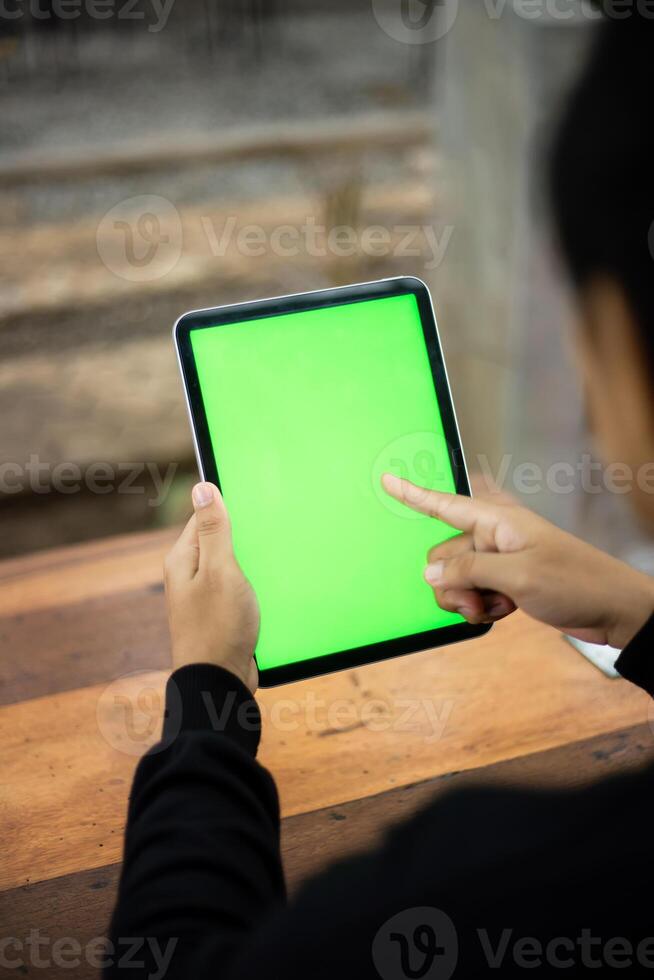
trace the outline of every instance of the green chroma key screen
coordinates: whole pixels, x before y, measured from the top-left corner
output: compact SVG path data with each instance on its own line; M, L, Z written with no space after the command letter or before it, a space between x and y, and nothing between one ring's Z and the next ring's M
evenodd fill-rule
M416 295L407 293L189 329L188 333L214 466L231 517L236 555L260 598L261 629L255 657L262 672L460 623L461 616L440 610L422 577L428 548L454 533L442 523L417 515L387 496L379 485L382 472L390 471L444 491L455 492L455 483ZM331 669L327 661L311 674Z

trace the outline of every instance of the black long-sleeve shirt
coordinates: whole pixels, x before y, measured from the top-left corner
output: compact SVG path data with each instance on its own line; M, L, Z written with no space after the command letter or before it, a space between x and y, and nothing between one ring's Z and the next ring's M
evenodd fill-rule
M178 669L169 682L163 739L138 765L130 801L122 877L111 930L105 979L198 980L317 980L435 978L522 975L529 969L561 977L600 968L630 968L654 978L654 916L647 895L654 879L654 766L575 791L541 791L479 787L453 791L392 832L378 849L340 862L310 882L287 904L280 854L278 798L272 776L256 762L261 717L249 692L230 672L207 664ZM618 670L654 696L654 616L619 657Z

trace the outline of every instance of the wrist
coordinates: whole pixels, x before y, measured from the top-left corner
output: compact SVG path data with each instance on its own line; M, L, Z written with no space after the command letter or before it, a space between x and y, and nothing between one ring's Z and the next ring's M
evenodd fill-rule
M166 709L162 739L165 744L173 742L180 733L201 731L214 733L237 742L252 755L256 755L261 729L261 718L258 707L248 687L231 671L218 664L208 663L194 663L175 669L169 679L166 690Z
M213 649L210 654L204 655L197 648L188 650L183 647L173 646L172 657L172 670L176 671L184 667L203 665L208 665L220 668L233 675L250 690L251 694L255 694L258 684L258 679L255 662L252 655L248 657L238 656L230 656L228 652L221 656Z

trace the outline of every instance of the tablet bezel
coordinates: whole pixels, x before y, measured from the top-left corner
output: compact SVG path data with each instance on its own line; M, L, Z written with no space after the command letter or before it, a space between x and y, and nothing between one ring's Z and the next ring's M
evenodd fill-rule
M190 339L193 330L340 305L410 294L414 295L417 302L457 493L470 496L468 476L430 293L424 281L413 277L398 277L377 281L264 299L187 312L174 324L173 333L185 394L199 471L203 479L221 486ZM491 628L491 624L473 625L464 622L275 667L259 669L260 687L271 687L427 649L446 645L482 635Z

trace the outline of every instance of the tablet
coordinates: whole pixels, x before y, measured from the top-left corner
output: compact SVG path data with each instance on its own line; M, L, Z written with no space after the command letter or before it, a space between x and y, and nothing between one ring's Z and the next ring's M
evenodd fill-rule
M457 533L439 521L419 515L387 496L380 484L382 473L391 472L439 490L469 494L468 480L429 291L421 280L403 277L186 313L175 325L174 332L201 476L221 488L231 519L236 556L258 595L262 624L255 654L262 686L271 686L445 644L484 633L490 627L468 625L461 616L440 609L423 577L428 548Z

